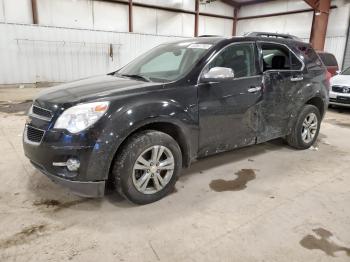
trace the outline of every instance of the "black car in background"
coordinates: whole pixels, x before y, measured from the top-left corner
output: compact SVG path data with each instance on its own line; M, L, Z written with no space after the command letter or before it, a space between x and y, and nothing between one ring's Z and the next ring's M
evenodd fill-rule
M76 81L45 90L33 101L23 135L24 152L33 165L54 181L64 185L81 196L92 197L102 196L107 182L113 183L118 192L134 203L145 204L158 200L172 191L182 167L187 167L195 160L217 153L260 143L281 137L285 138L289 145L298 149L308 149L315 141L318 135L321 121L327 107L329 82L326 76L326 69L310 45L288 35L263 35L255 33L244 37L202 37L183 40L157 46L119 70L110 74Z

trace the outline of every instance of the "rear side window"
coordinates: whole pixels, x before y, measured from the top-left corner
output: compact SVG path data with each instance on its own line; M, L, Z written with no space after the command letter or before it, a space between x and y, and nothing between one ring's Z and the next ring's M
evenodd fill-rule
M263 57L263 71L272 70L302 70L302 63L286 46L277 44L269 43L263 43L261 45Z
M329 53L319 53L319 55L324 64L324 65L329 66L334 66L338 67L338 64L336 59L334 55Z
M312 47L308 44L302 44L298 46L298 48L302 53L304 57L305 63L308 69L311 69L316 67L318 68L323 65L319 57Z

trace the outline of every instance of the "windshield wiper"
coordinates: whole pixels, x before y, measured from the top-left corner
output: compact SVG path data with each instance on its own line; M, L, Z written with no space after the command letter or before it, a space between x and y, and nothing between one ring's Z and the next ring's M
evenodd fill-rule
M125 76L127 77L140 79L148 82L151 82L151 79L150 78L143 75L133 74L121 74L121 76Z

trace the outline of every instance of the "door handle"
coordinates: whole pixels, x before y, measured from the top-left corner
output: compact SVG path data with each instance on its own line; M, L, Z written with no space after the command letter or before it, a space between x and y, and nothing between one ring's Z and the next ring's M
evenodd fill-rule
M263 88L260 86L256 86L254 87L250 87L247 91L250 93L254 93L259 91Z
M297 76L295 77L291 77L290 79L292 82L301 81L303 80L303 76Z

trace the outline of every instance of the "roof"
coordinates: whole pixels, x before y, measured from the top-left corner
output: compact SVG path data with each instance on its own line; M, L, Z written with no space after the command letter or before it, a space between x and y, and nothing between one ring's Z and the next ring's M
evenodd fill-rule
M180 40L175 41L170 43L190 43L209 44L214 45L218 43L223 41L228 42L232 42L253 41L257 41L274 42L284 44L288 44L292 42L297 42L307 44L297 37L292 35L285 34L281 34L265 32L253 32L247 34L244 36L235 36L231 37L217 36L208 36L208 35L197 37Z

